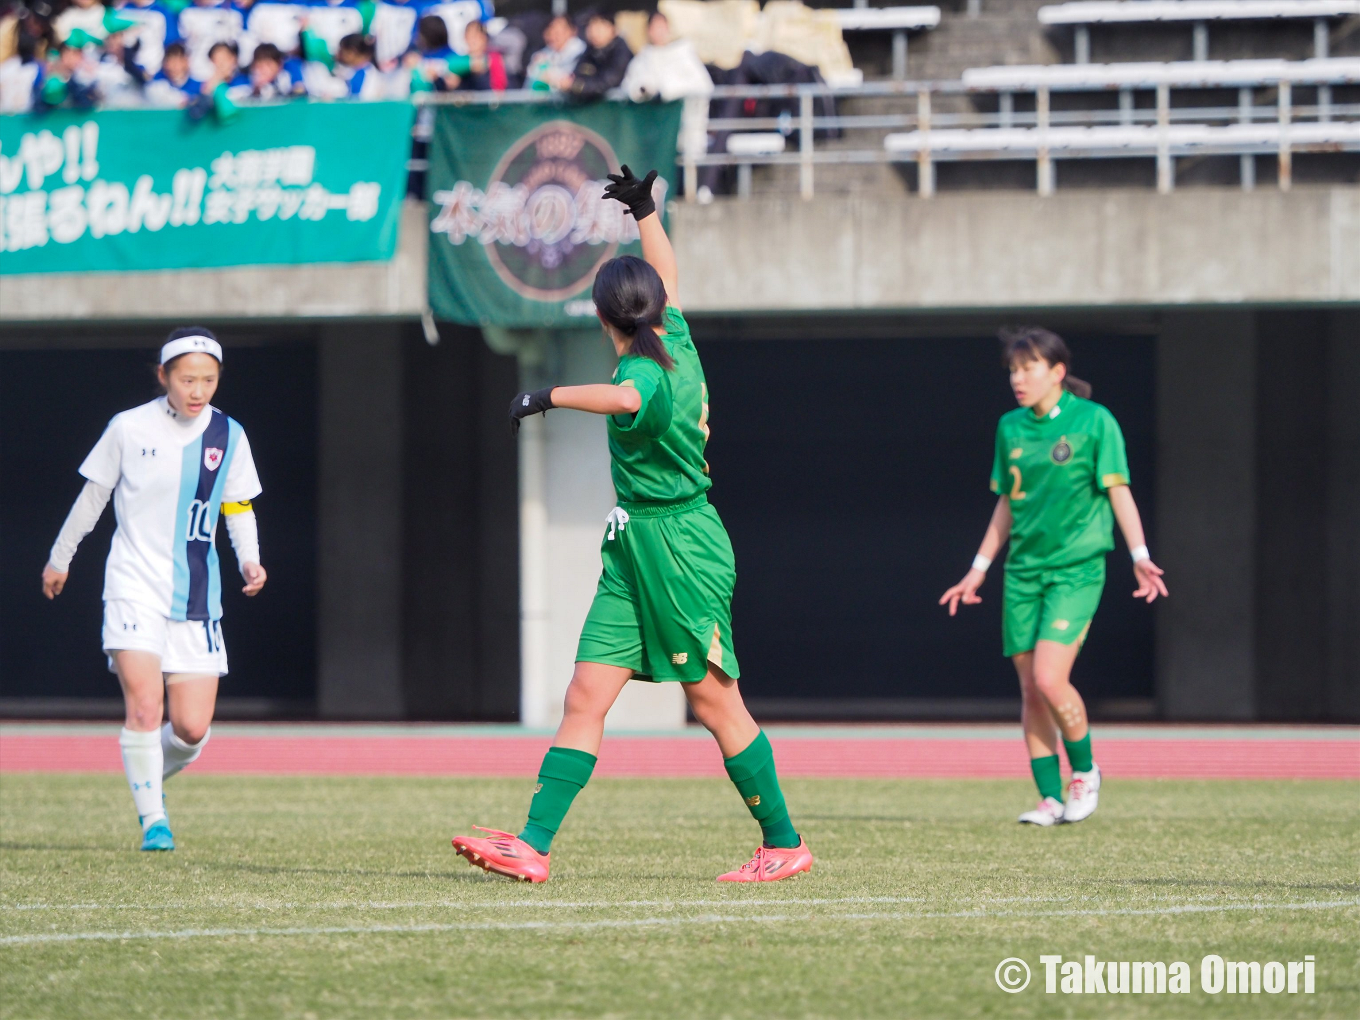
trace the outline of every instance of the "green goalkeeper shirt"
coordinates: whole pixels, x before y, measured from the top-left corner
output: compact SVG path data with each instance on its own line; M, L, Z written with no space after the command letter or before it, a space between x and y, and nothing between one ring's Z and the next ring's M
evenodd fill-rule
M635 387L641 396L641 407L636 414L608 416L607 424L612 476L619 502L683 502L706 492L712 485L703 452L708 439L708 395L703 370L686 322L679 309L668 306L664 311L662 342L675 363L669 372L649 358L629 354L620 359L612 380L615 385Z
M1013 522L1006 568L1013 571L1036 571L1069 566L1103 555L1113 549L1113 513L1107 493L1111 487L1130 484L1124 439L1118 423L1107 407L1065 391L1057 404L1041 419L1030 409L1020 407L1002 416L998 425L991 490L1008 497Z

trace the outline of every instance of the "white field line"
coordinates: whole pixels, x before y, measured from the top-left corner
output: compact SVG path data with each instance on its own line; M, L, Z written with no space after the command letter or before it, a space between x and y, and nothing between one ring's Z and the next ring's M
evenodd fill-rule
M925 902L921 897L842 897L763 900L702 899L698 900L518 901L511 902L423 901L396 902L364 901L285 903L256 902L252 903L206 902L149 905L127 904L0 904L0 910L27 911L58 910L144 910L177 909L249 909L253 910L298 909L320 910L331 909L387 909L448 908L465 910L526 908L587 909L655 907L666 908L710 906L722 906L731 908L840 905L845 904L896 904ZM1032 902L1052 902L1051 898L1033 898ZM1014 902L999 900L988 900L982 902Z
M447 909L469 911L513 909L598 909L720 907L732 909L806 906L926 903L927 897L864 896L860 897L772 899L768 900L706 899L684 900L508 901L386 901L280 902L264 901L242 902L208 900L143 904L74 903L70 904L34 903L0 904L0 912L96 911L247 910L253 911L304 910L319 912L329 910L352 910ZM1047 896L962 898L983 905L1018 903L1054 903L1089 902L1097 897L1085 896ZM1187 898L1191 901L1213 901L1219 903L1254 903L1260 901L1216 894L1203 894ZM1172 899L1185 900L1184 896L1152 895L1142 899L1153 902Z
M635 928L661 928L708 924L886 920L893 921L950 918L1011 918L1102 916L1158 916L1197 913L1216 913L1237 910L1321 910L1360 906L1360 900L1260 904L1184 905L1155 908L1126 908L1027 912L1003 911L989 914L981 911L943 912L888 912L828 915L796 915L780 914L755 916L705 915L687 918L665 917L611 920L568 921L478 922L461 924L435 923L402 925L365 925L270 928L212 928L169 931L47 933L0 937L0 946L9 946L87 941L122 941L144 939L174 939L246 937L278 937L326 935L534 930L542 931Z

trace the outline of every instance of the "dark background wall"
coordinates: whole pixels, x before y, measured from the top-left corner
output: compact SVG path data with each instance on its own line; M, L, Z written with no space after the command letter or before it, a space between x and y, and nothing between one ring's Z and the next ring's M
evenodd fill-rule
M514 719L518 711L518 503L515 446L504 421L504 404L518 383L515 361L489 352L478 331L444 326L439 346L427 345L417 324L350 322L272 327L208 322L225 343L227 361L215 404L244 424L265 489L257 505L268 584L255 599L244 598L224 526L217 530L224 580L224 629L232 668L221 689L221 715L270 717ZM111 507L79 549L66 591L53 603L41 598L39 576L47 553L82 483L76 469L113 414L156 396L152 364L164 326L0 331L0 478L18 497L0 500L0 715L118 714L120 695L99 647L103 569L114 524Z
M265 488L258 507L269 586L254 600L241 597L226 535L220 534L231 672L223 688L224 714L411 719L515 719L518 706L518 492L515 447L504 424L504 397L518 386L514 360L491 353L477 331L441 325L442 343L431 348L413 323L340 322L281 326L213 323L230 350L218 404L247 427ZM951 621L935 601L971 560L993 502L986 481L996 418L1013 405L992 337L999 320L964 315L694 319L712 395L713 500L731 530L740 565L735 618L746 692L765 717L863 717L1012 716L1016 682L999 649L1000 584L994 568L979 605ZM1032 314L1069 337L1077 369L1125 428L1136 497L1173 596L1151 608L1134 602L1123 542L1112 556L1105 600L1075 674L1098 716L1218 720L1360 720L1360 401L1360 312L1237 308ZM0 330L0 714L117 713L117 686L98 649L103 562L112 528L111 512L81 547L67 591L53 604L40 597L38 573L80 483L76 469L112 414L154 395L149 363L162 326L86 327L80 330Z
M1000 654L1000 565L982 590L984 601L951 620L936 601L968 569L996 499L988 487L997 418L1015 406L993 335L857 335L854 322L836 339L788 339L806 331L806 323L762 323L759 340L738 339L750 332L720 323L695 325L710 389L712 500L728 525L739 559L734 626L742 663L744 692L768 715L874 715L884 712L932 713L932 702L979 699L978 712L1009 712L1018 695L1013 668ZM1125 430L1136 498L1149 525L1155 518L1154 339L1107 333L1068 333L1077 374L1094 383L1096 399L1110 407ZM1095 703L1121 702L1120 712L1149 712L1153 696L1153 611L1129 598L1132 584L1120 540L1099 616L1076 670L1078 683Z
M58 697L119 698L118 685L100 650L104 564L113 530L112 506L78 549L66 590L52 603L41 597L39 576L52 543L83 482L76 470L114 414L155 397L154 349L142 348L0 350L0 476L11 495L0 501L0 698L34 699ZM265 492L257 503L263 560L271 576L266 588L252 600L242 595L238 569L223 527L217 530L223 577L224 630L231 668L221 696L255 702L254 712L303 711L314 702L316 663L313 581L315 574L315 347L283 336L271 344L232 347L214 404L244 424Z
M431 348L416 329L404 339L404 505L405 553L403 670L408 718L514 720L519 713L519 557L517 449L505 416L509 400L519 387L516 359L491 353L478 330L441 324L441 343Z

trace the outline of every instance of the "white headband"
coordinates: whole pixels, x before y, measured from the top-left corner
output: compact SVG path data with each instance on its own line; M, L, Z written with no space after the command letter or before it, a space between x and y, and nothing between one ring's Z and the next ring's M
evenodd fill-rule
M161 348L160 364L164 365L174 358L184 354L196 352L209 354L221 364L223 360L222 348L219 342L211 338L199 335L178 338L168 342Z

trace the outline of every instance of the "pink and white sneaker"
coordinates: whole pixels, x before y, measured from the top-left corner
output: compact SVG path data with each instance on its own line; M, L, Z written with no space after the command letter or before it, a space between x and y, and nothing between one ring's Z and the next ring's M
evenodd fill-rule
M1066 823L1078 822L1090 816L1096 810L1098 803L1098 796L1101 784L1101 774L1098 765L1093 763L1090 772L1073 772L1068 788L1064 819Z
M488 833L489 837L455 836L452 841L453 848L471 864L487 871L523 881L538 883L546 881L549 876L550 854L541 854L516 835L473 825L476 830Z
M1064 806L1062 802L1052 797L1047 797L1040 801L1035 809L1021 814L1017 820L1021 823L1032 824L1045 827L1063 823L1064 819Z
M768 882L781 880L805 872L810 872L814 859L802 837L797 848L777 848L762 844L755 852L754 857L740 869L720 875L717 882Z

